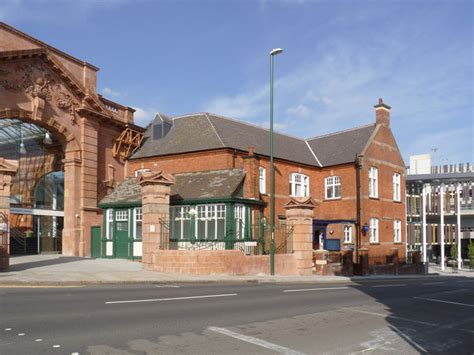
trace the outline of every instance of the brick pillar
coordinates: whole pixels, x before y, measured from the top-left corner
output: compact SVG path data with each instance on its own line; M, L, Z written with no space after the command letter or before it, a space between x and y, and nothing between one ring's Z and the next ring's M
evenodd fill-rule
M160 241L167 246L168 244L164 239L169 239L169 215L170 195L171 185L175 184L174 176L161 172L152 172L142 173L140 179L140 183L142 191L142 223L143 227L142 234L142 261L144 268L149 270L153 269L153 253L160 248ZM165 228L161 227L160 221L168 224ZM167 233L162 235L162 231Z
M312 245L313 223L313 210L316 204L309 196L308 198L300 199L292 198L285 204L287 223L293 227L293 248L296 262L297 275L312 275L313 254Z
M12 178L16 173L17 168L13 163L2 158L0 158L0 271L5 271L9 269L9 222L10 200L10 190Z
M362 276L365 276L369 274L369 266L368 249L366 248L360 248L359 251L359 257L360 271Z
M398 274L399 260L398 248L391 248L390 250L391 260L393 264L393 272L394 274Z
M260 199L259 184L259 160L258 156L254 153L254 149L251 145L248 148L248 155L243 158L243 166L245 173L245 178L244 197L252 199Z

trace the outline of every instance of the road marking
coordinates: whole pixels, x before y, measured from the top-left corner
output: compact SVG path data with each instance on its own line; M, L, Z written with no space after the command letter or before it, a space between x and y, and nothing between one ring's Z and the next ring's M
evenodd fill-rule
M350 287L330 287L326 288L318 288L300 289L293 289L283 290L283 292L300 292L313 291L330 290L334 290L347 289Z
M40 338L39 338L34 340L36 341L34 342L40 342L44 340Z
M234 296L238 295L235 293L231 293L233 294L222 294L210 295L196 296L180 297L170 298L150 299L134 300L114 301L110 301L104 303L106 304L117 304L130 303L151 302L169 301L182 300L197 299L208 298L227 297Z
M291 355L300 355L305 354L273 343L271 343L261 339L245 335L231 331L225 328L213 327L209 327L208 330L232 337L242 341L246 342L268 349L279 353Z
M62 346L57 344L55 345L51 346L54 348L59 348Z
M392 287L396 287L407 286L407 284L388 284L386 285L375 285L370 287L375 288L379 288Z
M474 331L472 330L460 328L456 328L457 322L449 325L443 325L441 324L422 321L387 314L379 313L348 308L342 307L341 310L345 310L353 312L371 315L380 317L400 320L413 323L429 326L446 329L454 329L469 333L474 333ZM467 322L468 320L458 323L461 324Z
M463 306L470 307L474 307L474 305L473 304L469 304L457 302L441 300L437 299L421 297L413 297L416 299L424 300L429 301L443 303L458 305Z
M417 348L420 352L428 354L429 353L426 349L412 339L414 338L407 335L402 331L398 328L395 328L395 332L401 336L403 338L410 344L411 344Z
M79 353L78 352L75 352L71 353L71 355L79 355Z
M6 328L3 330L7 331L11 331L13 329L11 328Z
M422 283L422 285L434 285L445 284L445 282L425 282L427 283Z
M26 334L24 333L18 333L18 336L24 336Z
M176 285L155 285L155 287L160 288L180 288L180 286Z

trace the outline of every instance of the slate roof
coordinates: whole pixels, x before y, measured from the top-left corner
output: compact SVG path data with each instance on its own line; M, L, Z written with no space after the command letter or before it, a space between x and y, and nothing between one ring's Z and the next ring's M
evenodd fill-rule
M354 162L356 154L361 153L374 131L376 126L375 124L369 125L333 133L308 139L308 144L315 153L323 166L329 166L347 163Z
M130 159L135 159L223 148L227 148L247 151L249 146L253 146L255 153L262 155L269 156L269 134L267 129L240 121L208 113L196 113L172 118L173 126L167 135L161 139L153 139L153 123L147 128L143 145ZM326 166L354 162L356 154L362 151L375 128L375 124L313 138L307 140L275 132L274 137L274 157L281 159L314 166ZM157 114L154 121L162 119L163 115Z
M171 201L198 199L241 197L242 193L242 188L245 175L243 169L229 169L222 170L188 173L175 174L176 183L171 186ZM132 205L141 204L141 188L136 177L128 177L121 183L108 195L101 200L99 206L120 205Z

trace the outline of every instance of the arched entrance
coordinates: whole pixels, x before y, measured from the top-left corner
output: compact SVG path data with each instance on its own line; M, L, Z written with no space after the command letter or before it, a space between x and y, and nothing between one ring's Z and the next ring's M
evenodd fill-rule
M5 119L0 121L0 156L6 159L18 161L18 170L12 181L10 196L10 254L30 254L46 252L60 253L62 249L62 232L64 224L64 174L63 170L64 150L61 140L48 130L35 124L16 119Z

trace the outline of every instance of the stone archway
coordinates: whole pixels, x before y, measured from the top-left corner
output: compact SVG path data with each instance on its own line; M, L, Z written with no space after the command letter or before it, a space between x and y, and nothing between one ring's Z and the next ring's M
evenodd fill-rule
M81 167L82 163L80 146L76 137L68 130L69 129L54 117L49 119L38 117L34 119L33 112L21 109L0 109L0 119L16 119L26 123L32 123L48 130L57 138L63 147L64 157L62 161L65 177L64 225L62 243L63 255L77 255L82 256L86 255L84 236L82 229L81 221L83 217L81 209Z

